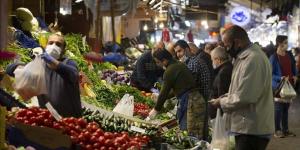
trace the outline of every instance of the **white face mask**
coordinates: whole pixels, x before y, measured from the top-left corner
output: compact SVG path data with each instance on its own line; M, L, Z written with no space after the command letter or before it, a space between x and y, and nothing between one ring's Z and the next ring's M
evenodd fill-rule
M56 45L57 44L53 44L51 45L47 45L45 49L46 53L47 53L51 56L56 59L59 59L62 52L61 48Z
M179 61L184 62L188 59L188 57L184 55L184 56L179 59Z
M219 67L215 64L213 64L213 68L215 69Z

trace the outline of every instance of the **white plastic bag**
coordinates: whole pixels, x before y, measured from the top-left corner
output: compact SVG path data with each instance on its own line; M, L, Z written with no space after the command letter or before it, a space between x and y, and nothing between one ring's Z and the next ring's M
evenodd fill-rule
M281 95L279 96L283 99L292 99L296 97L297 95L297 94L290 82L288 80L284 80L284 82L279 94Z
M113 110L113 112L115 112L125 115L132 117L133 116L134 106L134 97L129 95L130 94L125 94L119 102L115 107Z
M211 145L211 150L228 150L229 148L229 136L226 130L226 120L225 118L221 116L221 112L219 108L217 111L217 114L214 125L213 130L212 140Z
M18 68L14 71L15 77L15 79L14 88L17 92L24 100L28 100L34 96L36 96L47 93L45 75L45 62L40 58L42 57L36 57L34 60L29 63L23 68Z

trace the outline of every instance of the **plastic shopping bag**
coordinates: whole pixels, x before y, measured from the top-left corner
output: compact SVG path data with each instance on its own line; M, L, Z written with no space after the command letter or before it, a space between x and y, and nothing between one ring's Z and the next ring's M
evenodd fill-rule
M284 80L283 86L282 87L280 93L279 93L281 98L284 99L292 99L296 97L297 95L297 94L290 82L288 80Z
M37 96L42 94L46 94L47 88L46 90L45 70L45 62L40 58L42 57L36 57L34 60L29 63L23 68L18 68L14 71L15 77L15 79L14 88L21 97L25 100L27 100L33 97L33 96Z
M221 116L221 112L219 108L217 111L217 115L215 121L214 127L213 128L213 132L211 146L211 150L228 150L229 148L229 136L226 130L226 120L225 118Z
M115 112L125 115L132 117L133 116L134 106L134 97L129 95L130 94L125 94L113 110L113 112Z

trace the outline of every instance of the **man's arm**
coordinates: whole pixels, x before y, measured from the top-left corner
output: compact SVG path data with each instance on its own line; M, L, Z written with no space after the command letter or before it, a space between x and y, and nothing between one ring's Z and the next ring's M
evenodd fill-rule
M259 63L259 62L250 60L250 62L249 63L244 65L243 72L238 72L241 74L241 78L232 80L240 80L238 85L234 91L228 95L228 97L221 98L220 102L221 106L225 113L226 112L230 112L243 107L247 106L251 104L255 104L257 101L262 92L262 88L256 87L259 85L264 85L266 81L266 80L270 80L272 79L266 79L263 69Z
M55 71L65 80L71 83L76 84L78 83L79 79L79 72L78 72L76 63L72 60L68 60L66 64L65 64L61 62L59 62Z

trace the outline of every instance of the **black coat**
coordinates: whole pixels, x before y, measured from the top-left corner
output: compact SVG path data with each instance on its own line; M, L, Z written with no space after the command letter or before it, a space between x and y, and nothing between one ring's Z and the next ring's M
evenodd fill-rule
M232 70L233 70L233 66L230 61L226 62L214 70L216 75L213 83L212 92L212 98L217 98L227 93L228 92L231 80Z
M229 87L231 82L231 78L233 67L232 63L229 61L226 62L214 70L215 75L216 75L213 83L212 92L211 98L215 99L218 98L223 95L227 93L228 93ZM217 108L216 108L213 106L209 105L208 107L209 114L211 118L215 118L216 116Z

